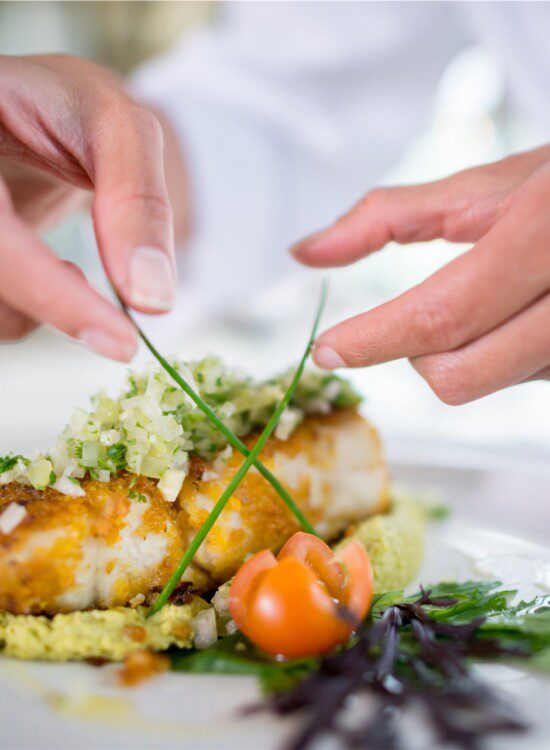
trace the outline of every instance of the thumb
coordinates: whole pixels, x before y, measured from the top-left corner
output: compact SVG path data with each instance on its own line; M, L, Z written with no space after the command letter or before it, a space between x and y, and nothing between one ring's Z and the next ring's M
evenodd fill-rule
M403 244L442 238L455 242L475 242L489 230L511 198L513 192L540 164L541 160L548 159L548 151L538 150L529 153L510 157L499 162L466 170L434 182L410 186L379 188L370 192L347 213L328 228L307 237L294 246L291 251L298 260L306 265L326 267L347 265L381 248L391 241Z

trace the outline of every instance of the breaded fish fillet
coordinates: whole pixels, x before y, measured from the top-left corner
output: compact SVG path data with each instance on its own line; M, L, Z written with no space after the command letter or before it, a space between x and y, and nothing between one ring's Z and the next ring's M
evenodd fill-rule
M41 491L16 483L0 486L0 514L14 503L26 510L16 510L22 518L9 533L0 532L0 609L15 613L50 614L97 607L101 608L140 602L152 588L164 585L193 536L241 464L242 456L234 452L225 463L219 459L209 463L195 457L176 502L164 501L153 480L124 473L110 482L84 481L85 497L69 497L49 488ZM388 506L388 476L378 437L373 427L352 409L306 419L285 442L272 437L262 451L262 461L279 478L324 538L331 539L355 522ZM277 550L297 528L296 521L279 497L256 470L252 468L234 494L184 577L202 590L211 589L232 576L246 555L267 547ZM246 444L253 445L255 437L251 435Z

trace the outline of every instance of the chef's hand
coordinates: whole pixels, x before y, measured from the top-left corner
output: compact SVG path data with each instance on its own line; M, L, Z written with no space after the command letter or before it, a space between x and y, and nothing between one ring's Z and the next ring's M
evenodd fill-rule
M406 357L442 401L449 404L462 404L525 380L550 378L550 145L503 161L468 170L430 184L373 190L336 224L301 241L292 250L303 264L318 267L345 266L381 248L389 242L406 243L444 238L453 242L472 242L477 244L419 284L391 301L347 320L324 332L316 341L313 358L321 368L361 367Z
M22 57L0 57L0 341L18 340L40 323L50 324L105 356L125 361L130 360L137 343L135 331L125 315L92 288L78 268L62 261L41 241L36 231L45 229L93 191L93 220L98 245L107 274L128 306L147 313L165 313L172 305L175 282L172 215L163 172L163 141L161 128L154 114L133 101L115 76L89 61L60 55Z

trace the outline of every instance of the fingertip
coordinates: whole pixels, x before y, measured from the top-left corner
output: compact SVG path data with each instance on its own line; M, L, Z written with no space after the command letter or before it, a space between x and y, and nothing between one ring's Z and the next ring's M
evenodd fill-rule
M310 234L290 246L289 251L295 258L301 262L307 262L308 258L313 257L316 255L319 249L319 245L323 246L323 238L325 237L327 230L323 229Z
M298 262L304 265L320 268L330 268L347 266L359 259L369 252L359 234L347 231L342 226L335 225L315 233L291 246L290 252Z
M332 370L343 367L347 367L346 363L340 355L331 347L322 344L320 345L315 345L312 354L313 358L318 367L327 370Z
M307 236L290 247L289 251L298 262L313 267L334 267L346 265L350 262L347 251L346 240L334 225Z
M136 352L137 346L137 337L134 332L133 337L122 338L105 329L89 327L82 330L77 334L77 339L89 349L95 353L105 357L111 359L126 363L130 362Z

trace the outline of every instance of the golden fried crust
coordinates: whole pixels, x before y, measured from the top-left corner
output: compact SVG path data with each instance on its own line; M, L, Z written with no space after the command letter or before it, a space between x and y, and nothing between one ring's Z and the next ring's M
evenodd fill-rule
M193 458L188 475L175 503L165 502L153 480L124 473L105 484L91 479L82 483L86 496L74 499L49 488L41 492L20 484L0 485L0 512L13 501L26 508L26 516L10 534L0 533L0 608L14 613L52 613L91 608L123 605L165 583L190 541L242 463L243 457L234 451L226 464ZM376 431L352 409L305 420L286 442L271 438L262 452L262 461L277 476L322 535L332 539L350 524L388 507L387 473ZM278 549L297 528L295 519L274 490L254 468L246 476L208 536L185 577L204 591L231 577L247 554L265 548ZM246 442L249 447L255 442L256 436L250 436Z
M262 452L261 461L278 477L310 521L325 538L334 538L353 521L361 520L371 514L381 512L389 507L389 488L387 471L378 436L373 427L354 410L343 410L319 417L310 417L301 424L287 441L270 439ZM228 579L236 572L246 554L268 548L277 550L299 527L295 518L276 492L253 467L244 478L195 558L197 565L208 571L216 585ZM234 451L218 480L201 481L196 472L187 477L179 497L182 519L180 525L190 533L189 541L205 520L209 511L242 464L243 457ZM336 505L335 464L343 465L347 460L340 455L338 442L346 432L358 440L360 452L359 462L366 473L378 479L372 489L366 488L353 511L347 510L341 520L331 511ZM304 470L293 472L294 482L286 481L287 469L297 460ZM245 442L249 448L254 444L256 437L251 435ZM350 461L349 472L356 469Z
M25 506L27 514L15 530L8 535L0 533L0 608L15 613L40 613L61 593L73 585L75 568L82 555L82 542L91 532L92 509L87 498L66 498L49 489L41 492L15 484L0 487L0 508L14 502Z
M151 534L162 537L166 549L161 561L149 566L146 561L128 571L120 563L124 555L122 535L128 520L130 510L138 501L129 498L131 475L124 473L106 484L91 479L81 483L87 496L75 498L64 495L50 488L40 491L15 483L0 487L0 509L15 501L26 508L26 515L17 527L8 535L0 533L0 608L15 613L32 613L65 611L97 605L112 606L124 604L139 593L164 582L179 559L184 542L177 524L175 507L162 498L153 480L141 477L132 489L148 498L132 536L137 544ZM114 578L106 594L95 590L94 582L89 580L87 588L93 591L93 600L82 593L82 606L75 607L69 595L64 603L63 595L83 587L78 578L105 577Z

